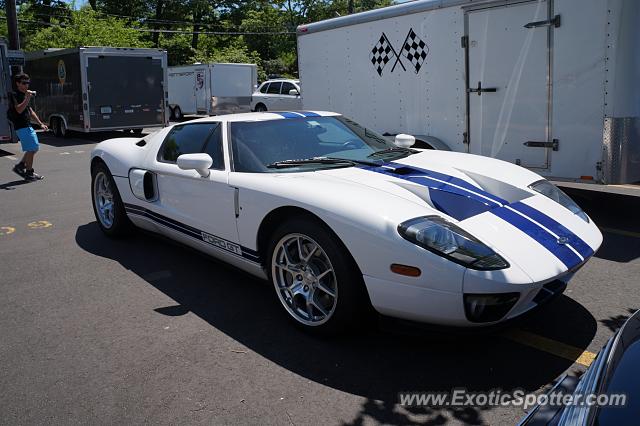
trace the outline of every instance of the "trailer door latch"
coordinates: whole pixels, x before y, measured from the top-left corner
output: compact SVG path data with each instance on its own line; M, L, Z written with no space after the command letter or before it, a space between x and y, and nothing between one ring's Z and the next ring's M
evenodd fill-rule
M558 151L559 149L559 140L557 139L553 139L552 142L529 141L528 141L522 144L528 147L547 148L552 148L553 151Z
M497 88L482 88L481 82L478 82L477 88L470 88L468 89L468 93L476 93L480 96L483 92L496 92L497 90Z
M541 27L548 26L552 26L556 28L560 27L561 21L560 15L555 15L554 18L552 18L547 20L531 22L524 25L524 28L528 28L528 29Z

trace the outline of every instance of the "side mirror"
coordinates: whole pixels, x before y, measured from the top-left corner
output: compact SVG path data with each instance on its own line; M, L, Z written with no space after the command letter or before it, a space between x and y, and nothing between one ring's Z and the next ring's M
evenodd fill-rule
M205 153L195 153L191 154L184 154L180 155L177 159L177 164L180 169L187 170L195 170L203 177L208 177L210 173L209 169L213 163L213 161L210 155Z
M415 143L415 137L411 135L405 134L399 134L395 136L394 144L399 147L404 148L408 148L414 145Z
M290 89L292 90L289 90L289 95L294 96L299 96L299 94L298 90L294 89Z

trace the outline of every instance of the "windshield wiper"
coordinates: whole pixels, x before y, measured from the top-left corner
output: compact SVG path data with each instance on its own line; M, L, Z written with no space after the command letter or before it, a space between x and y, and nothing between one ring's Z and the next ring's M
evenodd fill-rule
M383 155L387 154L392 153L414 154L420 152L418 151L410 148L400 147L392 147L390 148L385 149L378 151L376 151L372 153L367 156L369 158L375 157L379 155Z
M296 167L300 165L311 164L323 164L338 165L342 165L345 167L355 166L356 162L347 159L343 159L326 157L313 157L315 158L302 159L284 160L275 162L267 165L266 168L285 168Z
M278 168L297 167L298 165L309 164L330 164L343 165L346 167L350 167L359 164L376 167L380 166L380 164L372 161L334 157L326 157L316 157L305 159L284 160L272 163L266 166L268 168Z

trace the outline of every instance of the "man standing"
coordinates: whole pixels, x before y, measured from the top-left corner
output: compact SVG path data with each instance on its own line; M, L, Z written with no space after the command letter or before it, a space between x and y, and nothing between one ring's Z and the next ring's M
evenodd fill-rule
M14 92L10 93L10 102L8 116L14 125L14 128L20 141L22 149L24 153L22 160L13 167L13 171L25 179L31 181L43 179L43 176L36 174L33 168L33 162L35 154L39 149L39 142L36 133L32 127L30 119L33 118L43 130L48 130L48 126L41 121L35 112L29 105L31 99L36 93L29 90L30 80L28 75L22 72L15 75L13 79L17 90Z

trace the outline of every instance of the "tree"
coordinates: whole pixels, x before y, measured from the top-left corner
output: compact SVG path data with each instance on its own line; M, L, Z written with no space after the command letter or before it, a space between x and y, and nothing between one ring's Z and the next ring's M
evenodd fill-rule
M142 33L126 26L125 21L112 17L101 17L89 7L85 7L77 11L71 11L70 22L41 29L28 40L25 50L29 51L50 48L67 48L83 46L143 47L150 47L150 43L142 39Z

